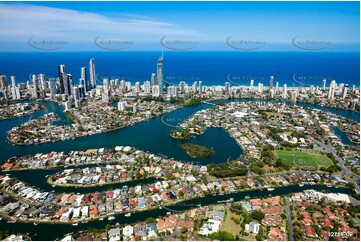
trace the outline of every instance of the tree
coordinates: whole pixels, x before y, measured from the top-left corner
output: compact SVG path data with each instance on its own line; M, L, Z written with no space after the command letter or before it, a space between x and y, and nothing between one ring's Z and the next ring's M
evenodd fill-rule
M351 189L355 189L355 185L351 182L348 182L346 185L347 187Z
M261 221L265 216L263 212L259 210L255 211L254 210L251 214L251 217L256 220L259 221Z
M107 224L105 228L107 231L111 229L111 225L109 224Z

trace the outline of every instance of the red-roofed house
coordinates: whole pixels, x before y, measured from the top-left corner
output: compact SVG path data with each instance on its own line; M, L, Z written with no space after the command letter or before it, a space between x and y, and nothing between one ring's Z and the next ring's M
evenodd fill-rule
M306 224L305 229L305 233L307 237L311 237L316 238L317 236L317 235L313 227L311 226L307 226Z
M275 241L281 241L285 240L285 237L283 233L281 232L279 228L273 227L271 227L268 235L270 239L270 240Z

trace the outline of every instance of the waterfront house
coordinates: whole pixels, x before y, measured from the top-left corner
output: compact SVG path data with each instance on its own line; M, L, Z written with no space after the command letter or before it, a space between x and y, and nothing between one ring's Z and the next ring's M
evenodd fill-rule
M133 226L128 225L124 227L122 231L123 236L123 240L125 241L129 241L133 239L133 235L134 231Z
M91 205L90 208L90 212L89 213L91 218L97 217L98 213L98 209L97 205Z
M177 229L180 230L184 228L185 228L189 231L193 231L194 225L194 221L185 220L183 219L179 219L177 223Z
M134 235L136 236L140 236L142 239L146 237L147 236L146 227L145 223L139 223L135 225L134 228Z
M148 223L147 225L146 223L146 228L147 238L148 240L155 239L158 235L157 236L158 231L157 228L157 224L155 223Z
M121 239L121 233L120 228L113 228L109 230L108 233L108 237L109 241L120 241Z

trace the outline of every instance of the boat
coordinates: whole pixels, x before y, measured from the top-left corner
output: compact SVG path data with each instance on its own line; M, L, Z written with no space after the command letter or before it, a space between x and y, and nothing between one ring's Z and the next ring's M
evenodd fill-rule
M170 212L165 213L168 215L169 215L172 213Z
M16 223L16 220L8 220L7 223Z
M109 219L107 220L111 221L115 219L115 217L113 216L111 216L107 218Z
M299 187L303 187L305 185L303 184L299 184Z
M249 199L250 199L250 196L248 195L244 198Z
M331 185L327 185L327 187L331 188L332 186Z
M0 221L4 218L0 217Z
M73 226L78 226L78 223L74 223L74 224L71 225Z
M162 208L162 206L160 204L159 207L160 211Z
M131 213L127 213L126 215L125 213L125 217L130 217L131 215Z
M201 207L201 204L196 205L199 207Z
M82 221L82 224L85 224L89 222L90 221Z
M37 222L32 223L36 226L40 223L38 222Z
M99 221L103 221L104 219L105 218L100 218Z
M267 188L268 191L273 191L275 189L273 188Z

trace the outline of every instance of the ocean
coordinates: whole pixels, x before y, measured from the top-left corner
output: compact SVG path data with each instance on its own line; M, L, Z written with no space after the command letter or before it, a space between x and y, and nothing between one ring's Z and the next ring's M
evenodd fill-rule
M203 80L203 85L223 85L227 80L231 81L231 85L248 85L253 78L256 86L259 81L268 86L270 76L274 76L275 82L278 81L280 85L286 84L290 87L296 87L313 85L322 86L322 80L327 79L327 87L332 79L339 83L360 86L360 52L314 52L310 51L298 52L269 52L247 51L206 52L194 51L164 51L164 80L171 84L178 84L181 80L191 84L195 81ZM103 77L118 78L134 83L138 80L141 84L146 80L150 80L151 73L156 73L157 60L162 53L158 52L103 51L99 52L69 52L41 51L43 52L0 53L0 75L16 76L17 83L26 82L31 74L44 74L48 77L57 77L57 68L59 64L65 64L67 73L73 74L74 82L78 83L81 67L88 67L90 58L95 58L96 71L100 81Z

